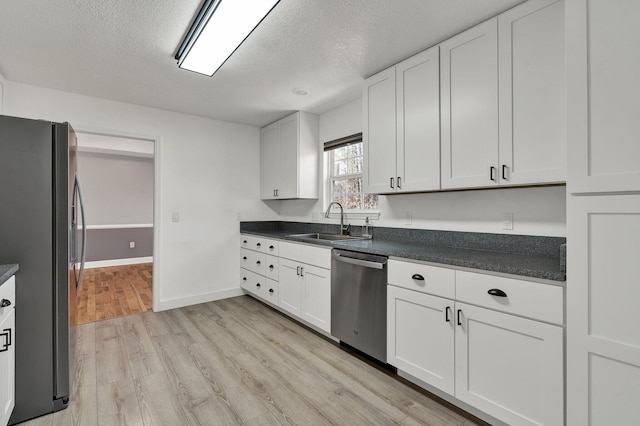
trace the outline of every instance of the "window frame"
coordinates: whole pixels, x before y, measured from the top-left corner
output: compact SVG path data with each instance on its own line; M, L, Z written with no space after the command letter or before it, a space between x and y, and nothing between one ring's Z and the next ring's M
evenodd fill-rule
M335 176L334 172L335 156L335 151L343 146L334 147L325 150L324 154L325 168L325 210L334 199L333 194L334 182L339 181L347 181L348 179L359 178L364 181L364 144L362 147L362 168L360 173L353 173ZM343 205L345 214L353 217L358 216L362 216L362 220L366 217L374 219L379 217L378 203L379 199L376 200L376 207L371 209L363 208L364 202L364 196L368 194L363 191L360 194L360 208L354 209L349 209ZM362 140L344 144L344 146L353 145L358 143L363 144ZM339 212L332 210L330 213L330 218L334 214L339 218ZM378 198L378 194L369 194L377 196Z

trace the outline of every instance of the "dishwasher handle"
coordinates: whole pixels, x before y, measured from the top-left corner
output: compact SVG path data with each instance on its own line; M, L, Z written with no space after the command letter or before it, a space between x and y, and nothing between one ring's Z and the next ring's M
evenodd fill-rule
M336 260L343 262L374 269L383 269L386 262L381 263L379 262L363 260L344 256L339 253L334 254Z

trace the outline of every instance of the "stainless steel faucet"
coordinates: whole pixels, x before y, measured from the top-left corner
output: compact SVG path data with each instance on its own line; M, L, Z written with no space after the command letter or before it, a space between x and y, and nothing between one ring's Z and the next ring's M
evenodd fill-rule
M325 218L329 218L331 208L333 205L337 205L340 209L340 234L342 235L349 229L349 225L344 226L344 210L342 205L338 202L331 202L328 207L325 213Z

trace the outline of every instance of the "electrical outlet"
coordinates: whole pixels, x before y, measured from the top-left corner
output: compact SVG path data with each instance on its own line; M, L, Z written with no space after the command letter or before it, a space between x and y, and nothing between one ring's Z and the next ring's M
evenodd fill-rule
M240 221L241 219L242 221L242 214L241 212L237 212L236 217L236 219Z
M502 218L502 229L505 230L513 230L513 213L509 212L507 213L503 213Z
M131 249L135 248L135 242L133 241L132 240L129 244L129 246Z
M406 212L405 213L405 225L411 225L412 223L412 212L408 211Z
M178 212L172 212L172 222L179 222L180 220L180 213Z

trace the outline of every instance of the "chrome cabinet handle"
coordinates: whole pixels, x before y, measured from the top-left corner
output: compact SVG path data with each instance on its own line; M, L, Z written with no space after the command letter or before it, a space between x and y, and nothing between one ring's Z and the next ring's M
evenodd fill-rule
M490 169L490 180L494 181L495 183L496 179L495 176L496 168L493 166L491 166Z
M0 307L4 308L5 307L9 307L11 305L11 301L7 299L2 299L2 301L0 303Z
M257 242L259 243L256 243L256 245L259 249L261 247L261 243Z
M461 317L461 313L462 313L461 309L458 309L457 312L457 324L458 326L462 326Z
M258 283L257 282L256 287L260 288L262 286L260 285L262 284Z
M506 173L507 167L506 165L502 165L502 178L503 180L507 180Z
M269 289L269 293L273 294L274 292L274 290L273 289Z
M257 266L261 265L261 263L258 259L258 261L256 261L256 265L259 265Z
M423 281L426 279L421 275L419 274L413 274L411 278L414 280Z
M269 265L269 269L272 270L274 269L274 265Z
M303 277L304 275L304 267L300 267L300 276Z
M392 176L390 179L390 186L393 190L394 186L394 179Z
M401 177L398 176L397 179L397 188L400 189L401 189Z
M297 266L297 275L300 276L300 266Z
M450 314L451 309L448 305L445 309L445 320L446 322L450 322L451 321L449 316Z

